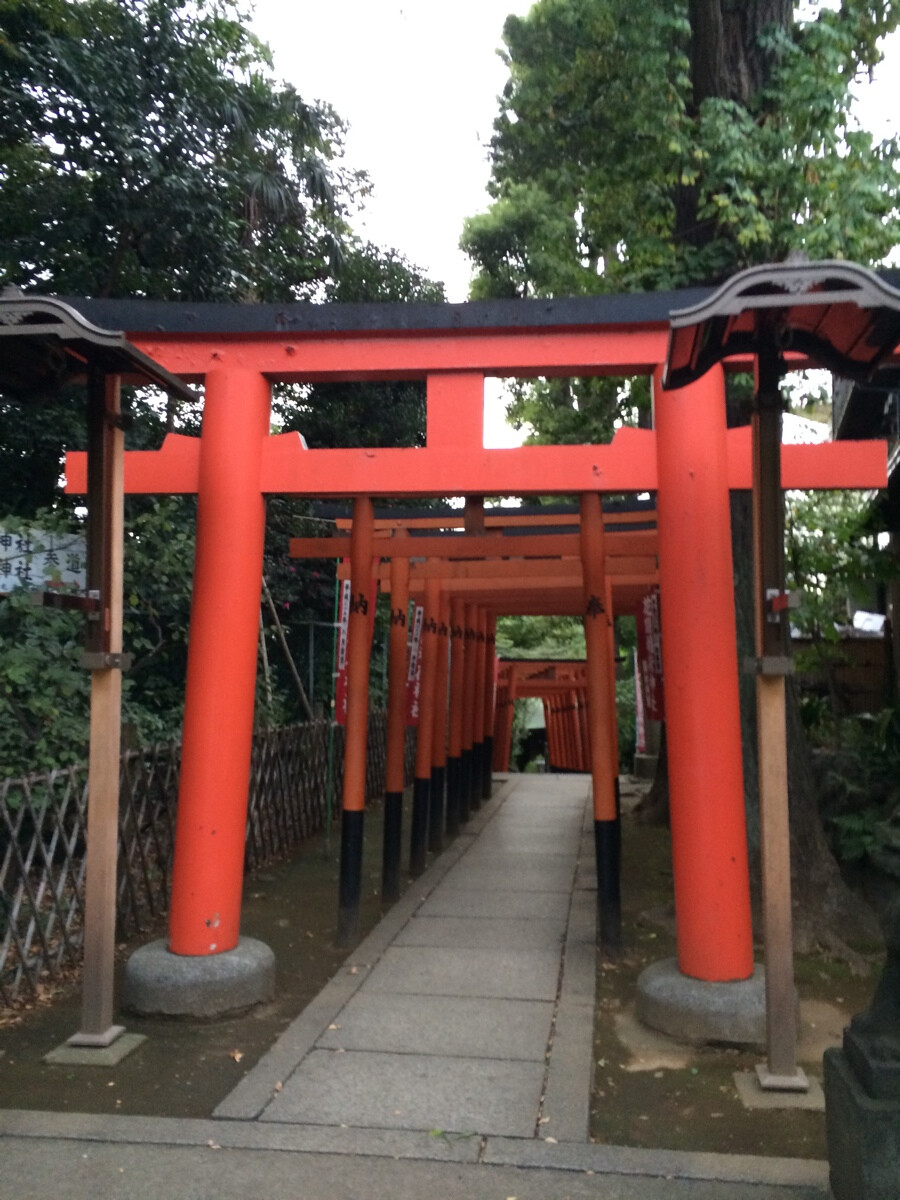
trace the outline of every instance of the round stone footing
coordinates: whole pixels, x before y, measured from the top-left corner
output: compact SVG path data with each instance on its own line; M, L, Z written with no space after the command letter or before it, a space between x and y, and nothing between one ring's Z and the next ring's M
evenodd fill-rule
M636 1015L649 1027L679 1040L695 1044L718 1043L761 1048L766 1042L765 976L762 966L756 966L752 976L746 980L730 982L707 982L683 975L678 968L676 959L672 958L653 963L641 973L637 983Z
M194 1017L215 1017L271 1000L274 996L275 960L272 949L257 939L241 937L235 949L208 956L182 956L170 952L164 940L155 941L138 949L127 962L124 975L123 1008L140 1014Z

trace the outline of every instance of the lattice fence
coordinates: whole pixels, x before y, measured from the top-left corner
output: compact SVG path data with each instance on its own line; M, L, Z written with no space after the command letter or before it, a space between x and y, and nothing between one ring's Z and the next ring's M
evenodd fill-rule
M85 837L87 802L87 766L81 765L23 779L0 781L0 1004L8 1005L79 961L82 941ZM323 829L330 816L339 816L343 769L343 728L322 721L261 733L254 738L247 829L246 867L249 871L289 854L301 842ZM163 745L123 754L120 777L117 919L121 939L147 931L168 909L181 746ZM382 797L384 784L386 717L378 711L370 715L366 798L372 802ZM413 775L415 736L410 729L406 745L407 779Z

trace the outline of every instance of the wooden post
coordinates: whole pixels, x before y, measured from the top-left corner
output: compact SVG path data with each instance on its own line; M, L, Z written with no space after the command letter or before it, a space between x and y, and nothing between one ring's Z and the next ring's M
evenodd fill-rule
M453 597L451 603L450 636L451 640L449 733L447 767L447 791L448 825L453 827L451 831L456 832L469 818L468 802L462 786L462 757L465 645L465 601L461 598Z
M91 369L88 385L88 589L99 593L100 606L99 619L90 623L87 642L91 679L87 845L86 857L84 950L81 1028L68 1041L73 1046L106 1047L122 1034L123 1026L113 1024L121 700L123 520L123 434L117 423L120 412L120 378Z
M758 385L752 421L753 451L753 522L756 600L756 677L764 951L766 974L767 1062L756 1067L760 1085L765 1090L808 1091L810 1082L796 1061L796 1000L793 965L790 847L785 708L785 676L790 670L786 597L784 588L783 504L780 457L782 400L779 387L779 358L773 336L762 338L758 361Z
M601 951L611 958L620 957L622 949L620 878L620 828L615 786L616 749L612 735L614 715L610 713L610 674L613 668L609 653L609 617L606 601L604 528L601 499L598 493L583 493L581 497L581 538L584 581L584 614L589 702L589 723L592 769L595 841Z
M474 770L473 763L474 710L476 687L476 649L478 610L476 605L471 603L464 606L464 639L463 710L461 760L461 781L464 794L464 806L467 813L477 810L480 806L480 786L477 797L473 787Z
M483 750L481 787L483 800L490 799L492 791L493 747L493 732L495 719L496 699L496 636L497 618L495 613L488 613L486 618L485 641L486 646L484 680L483 725Z
M368 705L370 638L369 606L372 572L374 517L372 501L367 497L357 497L354 502L351 542L351 598L348 625L348 650L347 711L339 886L338 945L344 947L352 945L358 936L361 889L368 725Z
M400 896L400 867L402 840L402 812L404 785L404 760L407 696L407 657L409 590L409 557L393 556L391 563L391 606L389 646L388 710L382 868L382 900L391 903ZM393 541L407 537L404 530L394 532Z
M654 379L654 419L657 437L659 562L662 603L661 614L678 966L684 975L711 983L749 979L754 967L743 777L725 407L724 376L719 367L686 388L663 391L658 371Z
M429 817L428 848L434 854L442 850L446 818L445 805L446 728L447 708L447 691L449 671L448 645L449 641L449 597L442 588L440 581L436 581L436 617L437 621L435 657L433 713L431 744L430 812Z
M411 831L410 858L410 873L415 876L422 873L426 864L430 807L430 792L435 696L435 685L437 646L437 632L440 604L440 580L430 577L426 583L421 645L422 669Z
M260 490L262 448L269 431L270 384L255 371L232 365L208 371L200 450L197 533L187 672L183 742L169 928L169 949L177 955L206 956L227 952L238 945L244 865L266 506Z

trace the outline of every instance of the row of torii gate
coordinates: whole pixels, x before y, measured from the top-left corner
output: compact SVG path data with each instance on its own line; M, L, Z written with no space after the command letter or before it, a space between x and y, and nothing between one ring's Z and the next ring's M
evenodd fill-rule
M124 492L198 494L197 539L168 951L172 958L214 962L238 946L266 494L353 499L353 523L328 551L350 557L349 682L342 826L340 920L342 937L353 936L358 905L363 825L369 633L366 599L376 558L389 578L393 608L401 612L404 586L423 590L427 617L425 653L437 686L422 689L432 715L420 721L416 768L418 827L428 829L423 799L442 751L443 669L475 672L498 612L580 612L586 632L584 733L590 749L602 940L613 950L618 943L618 824L612 621L652 585L660 585L667 709L670 799L679 969L687 978L714 983L749 979L754 970L742 768L729 499L731 489L754 487L762 529L771 526L782 488L879 488L887 481L883 442L785 447L779 464L777 375L786 354L796 366L828 360L820 346L838 344L831 358L866 372L892 352L900 334L897 319L876 345L869 327L900 304L861 269L826 263L829 273L791 270L773 285L753 277L715 295L719 309L683 327L689 341L670 340L671 310L708 292L451 306L225 306L77 301L83 318L128 330L128 343L176 381L204 383L201 438L170 435L160 451L122 453L115 377L104 389L107 478L110 504ZM653 430L622 428L610 444L486 450L482 444L485 377L653 376ZM419 448L308 449L299 435L270 432L273 383L424 378L427 392L427 444ZM375 499L466 496L466 526L455 558L444 545L409 547L420 538L376 528ZM580 515L577 533L555 535L551 554L532 529L513 550L513 538L492 533L482 497L577 496ZM769 527L769 549L757 550L763 570L755 666L764 713L777 713L785 669L774 639L786 630L784 589L765 585L775 539ZM758 352L762 416L755 431L726 428L723 370L750 370ZM656 528L651 537L605 528L602 497L656 493ZM109 1041L112 1029L111 954L100 948L108 967L87 980L82 1040ZM100 602L105 658L94 663L95 686L118 673L122 631L115 597L116 553L113 535L111 581ZM446 770L452 776L461 713L451 679ZM388 796L403 788L398 768L402 729L389 732ZM788 863L786 824L769 837L776 874ZM69 456L68 490L86 488L84 457ZM455 604L459 655L438 652L443 625L453 630ZM110 763L119 743L110 725L104 749ZM862 334L846 313L864 313ZM490 728L486 685L482 729ZM778 762L762 779L785 775Z

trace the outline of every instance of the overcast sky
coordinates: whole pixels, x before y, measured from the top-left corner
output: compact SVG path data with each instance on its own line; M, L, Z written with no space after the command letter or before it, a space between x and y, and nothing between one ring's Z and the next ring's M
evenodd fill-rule
M444 280L450 300L465 300L469 276L465 258L457 248L463 219L486 206L485 186L488 176L486 148L506 72L496 52L502 43L502 27L508 12L527 12L530 0L338 0L256 0L255 29L273 49L277 74L295 84L303 97L327 100L350 125L347 143L349 164L367 170L376 190L367 204L365 234L378 244L394 246L434 278Z

